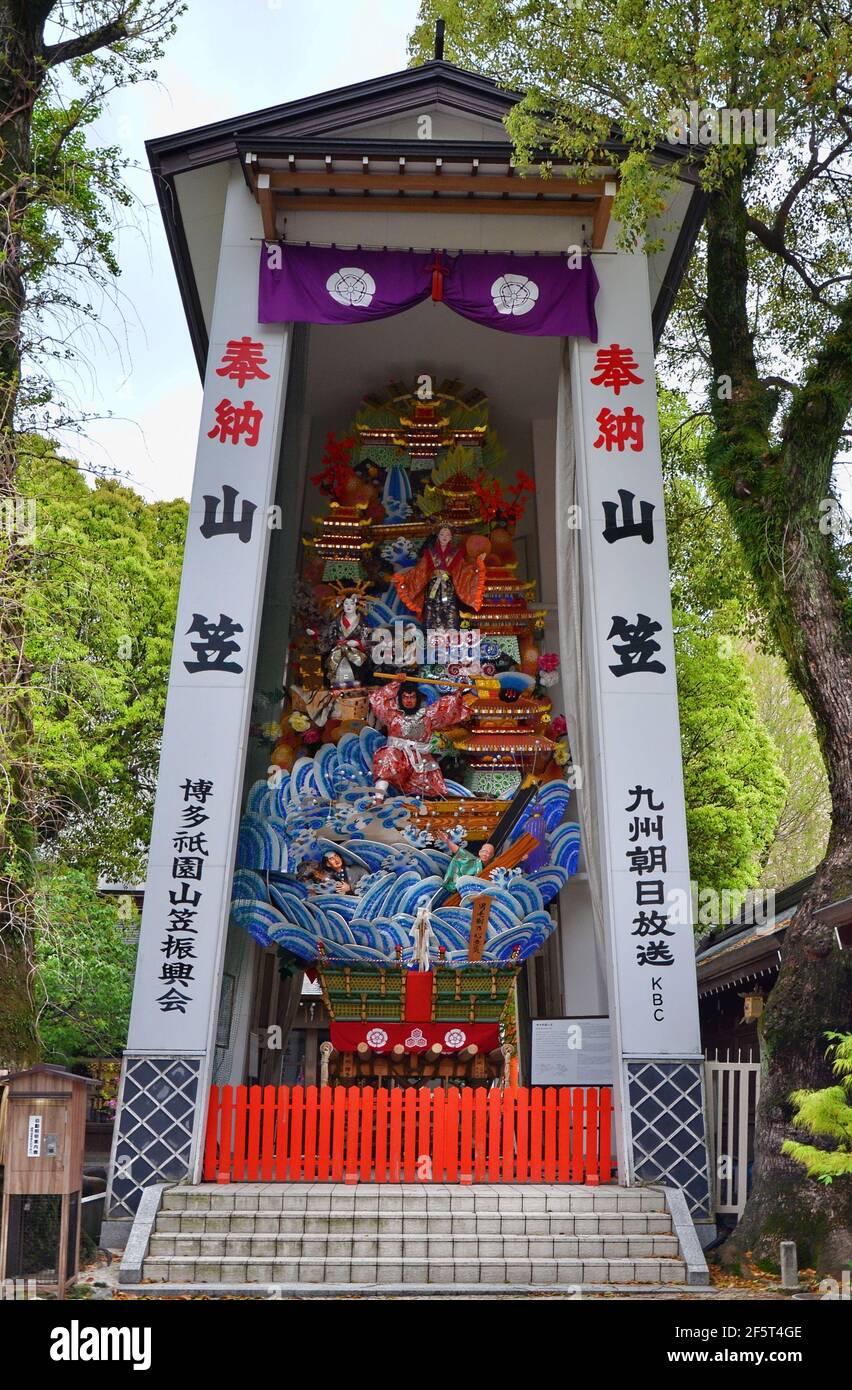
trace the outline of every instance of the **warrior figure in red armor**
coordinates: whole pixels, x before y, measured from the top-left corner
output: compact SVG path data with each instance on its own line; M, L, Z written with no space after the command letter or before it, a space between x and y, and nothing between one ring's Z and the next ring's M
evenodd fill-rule
M440 799L450 795L440 768L429 750L432 733L464 721L466 707L462 691L446 695L425 706L423 693L412 682L394 681L383 688L372 691L369 697L371 708L388 730L388 741L374 754L373 767L377 802L383 802L390 783L403 793Z

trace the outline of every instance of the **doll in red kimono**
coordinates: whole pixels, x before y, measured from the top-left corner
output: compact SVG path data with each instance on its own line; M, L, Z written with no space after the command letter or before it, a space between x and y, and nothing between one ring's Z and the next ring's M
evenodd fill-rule
M431 733L460 723L467 713L463 692L445 695L427 706L417 684L395 680L383 688L371 691L369 697L372 710L388 730L387 742L374 753L373 764L376 803L382 804L390 783L401 792L422 797L445 798L449 792L439 766L430 750Z
M459 600L476 612L481 607L485 582L485 563L482 554L470 560L462 546L456 544L449 526L442 526L435 537L426 543L417 562L410 568L392 577L401 601L422 620L426 629L436 631L458 631L460 627Z

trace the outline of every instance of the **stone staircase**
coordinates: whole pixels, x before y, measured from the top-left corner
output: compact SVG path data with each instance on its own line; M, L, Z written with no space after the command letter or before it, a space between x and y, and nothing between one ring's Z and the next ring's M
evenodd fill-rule
M558 1287L597 1284L679 1284L703 1282L692 1223L678 1235L664 1189L542 1185L364 1185L279 1183L165 1188L140 1262L142 1280L176 1285L401 1286L492 1286Z

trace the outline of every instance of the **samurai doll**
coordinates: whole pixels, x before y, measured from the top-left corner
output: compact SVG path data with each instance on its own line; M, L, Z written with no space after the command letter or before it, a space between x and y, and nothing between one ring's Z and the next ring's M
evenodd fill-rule
M462 722L467 712L462 692L445 695L427 706L421 690L413 682L393 681L383 688L370 691L369 700L373 712L389 731L386 743L375 752L372 767L375 784L375 799L379 804L385 799L390 783L402 793L441 799L450 795L444 777L430 747L432 733Z
M393 582L403 603L421 619L426 629L434 631L458 631L460 627L460 602L475 611L481 607L485 582L485 563L482 554L472 559L467 556L463 547L454 541L453 534L448 526L442 526L434 537L426 543L417 562L410 568L393 576Z
M358 594L350 593L345 596L337 614L326 626L321 634L312 629L308 629L309 635L318 639L329 683L332 688L348 688L362 685L370 673L370 646L369 633L366 627L363 603Z

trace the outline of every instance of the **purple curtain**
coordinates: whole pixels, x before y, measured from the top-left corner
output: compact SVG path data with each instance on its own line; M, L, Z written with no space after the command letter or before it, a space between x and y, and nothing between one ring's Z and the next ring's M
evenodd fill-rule
M571 269L565 256L519 256L495 253L479 254L461 253L451 261L444 289L444 300L450 308L467 318L498 330L537 336L582 336L597 342L597 328L594 307L598 281L591 259L584 257L579 268Z
M433 280L445 305L465 317L498 330L538 336L583 336L596 343L597 329L594 306L599 283L591 259L586 256L575 269L564 255L516 256L509 253L462 253L454 257L434 252L346 250L277 244L260 248L259 322L359 323L398 314L433 295Z
M271 253L265 245L261 248L259 306L259 322L305 322L327 324L357 323L387 317L405 311L428 297L431 289L430 255L411 252L348 250L307 246L273 246ZM276 259L280 251L280 268L276 268Z

